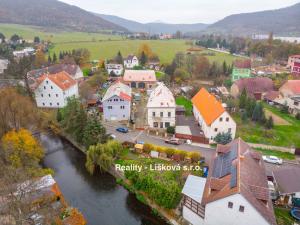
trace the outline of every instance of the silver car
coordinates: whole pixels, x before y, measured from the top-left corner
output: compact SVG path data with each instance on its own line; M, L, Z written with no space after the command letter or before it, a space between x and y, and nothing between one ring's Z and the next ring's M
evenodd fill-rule
M283 161L283 160L275 156L263 156L263 159L265 162L279 165L282 165Z

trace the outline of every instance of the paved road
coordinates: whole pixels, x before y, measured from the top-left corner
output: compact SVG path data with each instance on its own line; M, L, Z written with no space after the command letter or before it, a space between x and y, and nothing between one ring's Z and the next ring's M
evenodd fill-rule
M129 131L129 133L124 134L116 131L114 126L106 125L107 133L110 133L116 135L116 139L122 142L127 141L133 142L138 141L142 141L146 143L150 143L156 145L170 147L177 149L179 149L189 151L196 151L201 153L201 155L205 157L207 164L211 161L212 157L215 153L215 149L211 148L200 147L191 145L183 144L179 146L170 145L165 143L163 138L161 138L149 135L144 131ZM268 163L265 163L265 165L267 173L270 173L275 170L283 168L299 168L300 170L300 164L296 164L285 162L284 161L283 165L276 165Z
M183 144L178 146L166 144L163 138L156 137L149 135L147 135L145 131L129 131L131 132L125 134L117 132L115 127L109 126L105 126L107 130L107 134L108 133L116 135L116 139L122 142L127 141L133 142L138 141L142 141L146 143L150 143L156 145L175 148L175 149L179 149L189 151L195 151L200 152L202 156L206 158L206 162L210 162L210 161L212 157L215 152L215 149L211 148L200 147L191 145Z

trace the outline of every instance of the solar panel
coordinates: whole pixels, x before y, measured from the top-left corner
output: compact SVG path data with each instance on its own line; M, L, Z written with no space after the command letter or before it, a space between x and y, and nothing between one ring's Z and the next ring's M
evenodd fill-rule
M215 159L213 171L213 177L218 178L224 177L225 176L229 174L230 174L231 166L232 161L230 152L227 153L219 156Z
M231 169L231 177L230 184L230 188L233 188L237 186L237 166L232 166Z
M232 146L231 144L230 150L231 160L235 160L237 158L237 154L238 150L237 152L238 147L238 144L233 144Z

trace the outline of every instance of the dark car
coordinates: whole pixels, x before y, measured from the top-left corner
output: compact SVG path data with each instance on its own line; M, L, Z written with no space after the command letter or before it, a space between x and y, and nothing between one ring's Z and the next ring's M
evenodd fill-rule
M176 138L172 138L165 140L165 143L175 145L179 145L183 143L180 139Z
M128 133L129 132L128 128L124 127L119 127L115 130L122 133Z

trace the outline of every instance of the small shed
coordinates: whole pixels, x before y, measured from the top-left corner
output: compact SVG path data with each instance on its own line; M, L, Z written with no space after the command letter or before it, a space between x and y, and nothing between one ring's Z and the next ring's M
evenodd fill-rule
M159 158L159 152L155 151L151 151L150 156L153 158Z
M185 115L185 111L186 111L184 106L178 105L176 107L176 115Z
M136 144L135 147L134 147L136 152L138 153L142 153L143 151L143 144Z

